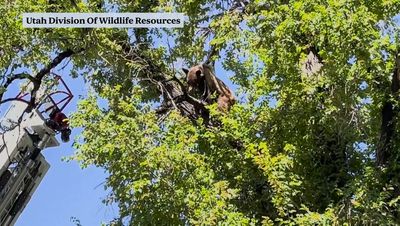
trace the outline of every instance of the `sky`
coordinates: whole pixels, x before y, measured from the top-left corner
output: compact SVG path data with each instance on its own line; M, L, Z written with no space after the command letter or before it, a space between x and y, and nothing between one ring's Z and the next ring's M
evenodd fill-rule
M60 146L43 150L42 153L50 164L50 168L35 192L33 194L31 199L16 222L15 226L63 226L76 225L71 218L77 218L83 226L90 226L101 225L102 222L108 222L118 215L118 210L116 206L107 206L101 202L109 192L104 190L103 184L108 174L102 169L92 166L82 170L76 161L67 162L61 159L72 155L76 151L72 146L72 140L68 143L62 143L58 135ZM79 97L87 95L88 85L85 85L82 78L72 79L68 73L72 65L69 65L62 70L56 71L56 73L62 76L74 95L73 99L64 112L69 115L76 110ZM219 62L216 62L215 69L216 75L225 83L234 90L238 88L228 79L234 74L224 70ZM163 45L167 47L168 38L164 36L160 39L155 38L156 41L155 46ZM11 86L6 94L11 95L15 95L19 90L19 86ZM183 67L188 68L192 65L184 65L183 60L178 60L174 66L179 70ZM71 136L72 139L81 132L81 129L73 129ZM171 48L175 43L169 39ZM63 62L58 68L64 67ZM0 108L0 114L5 110ZM223 57L226 54L221 53Z
M90 226L101 225L102 222L107 222L117 216L118 212L116 207L109 207L104 205L102 201L106 196L108 192L104 190L103 184L107 175L104 169L97 168L93 166L85 169L81 169L78 163L74 161L67 162L62 160L64 157L71 156L75 151L72 145L72 141L68 143L61 143L60 147L45 149L42 153L50 164L50 168L28 204L16 222L16 226L63 226L76 225L70 218L77 218L83 226ZM68 68L61 71L57 71L64 79L72 91L75 96L64 112L68 115L76 110L79 95L87 95L87 85L85 85L82 78L73 79L68 74ZM216 64L216 75L226 83L230 87L236 90L237 88L229 79L233 74L222 69L222 65L218 61ZM12 86L8 92L14 95L18 92L18 86ZM73 129L71 137L74 137L80 133L81 129ZM179 61L174 67L190 67L190 65L184 65ZM160 45L167 40L163 39Z
M83 226L90 226L101 225L102 222L108 222L118 215L118 210L116 206L107 206L101 202L106 196L108 192L104 190L104 184L107 174L103 169L92 166L85 169L81 169L77 161L72 161L68 162L62 159L72 155L75 151L72 145L72 138L79 134L83 130L75 128L72 132L71 137L71 141L67 143L62 143L59 136L57 136L61 146L42 150L42 153L50 164L50 168L15 224L17 226L62 226L77 225L72 221L72 217L78 219ZM84 83L82 78L72 79L68 73L70 65L64 69L55 73L62 76L74 95L74 98L64 111L68 116L76 110L79 97L87 95L88 85ZM234 86L229 79L232 74L223 70L221 64L217 62L215 67L217 76L223 80L230 87ZM19 90L19 85L13 85L7 92L5 97L16 95ZM190 65L183 65L183 62L179 62L174 66L179 67L190 67ZM58 68L63 67L63 62ZM1 114L4 110L4 106L1 110Z
M107 193L104 189L103 184L107 175L103 169L92 167L85 169L81 169L76 161L66 162L63 157L71 156L74 152L71 141L67 143L62 143L59 136L56 136L61 145L59 147L44 149L42 153L50 164L50 168L17 221L15 226L60 226L75 225L70 218L74 217L79 220L83 226L88 226L101 225L101 222L107 222L117 215L117 211L115 207L107 207L101 201L106 197ZM65 70L57 72L62 76L74 94L74 98L64 111L69 116L77 107L78 96L86 94L86 88L82 79L73 79L67 74L69 70ZM8 92L12 95L18 92L18 86L13 86ZM73 129L71 138L77 136L81 129Z

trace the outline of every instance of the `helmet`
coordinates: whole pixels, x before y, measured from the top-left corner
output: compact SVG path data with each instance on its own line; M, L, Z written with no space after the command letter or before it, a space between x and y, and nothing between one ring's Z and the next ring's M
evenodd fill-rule
M63 129L61 132L61 137L62 141L66 143L67 142L69 142L70 138L71 131L68 127L68 129Z

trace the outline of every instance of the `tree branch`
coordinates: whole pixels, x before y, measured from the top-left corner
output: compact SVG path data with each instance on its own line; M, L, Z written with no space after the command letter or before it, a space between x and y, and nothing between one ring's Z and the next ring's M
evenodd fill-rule
M376 156L378 165L383 165L387 164L391 154L393 146L393 138L394 140L396 122L394 119L397 114L399 110L397 106L396 108L394 102L390 96L388 95L384 104L381 111L382 119L380 140L378 146ZM392 76L391 91L391 95L397 99L399 93L400 87L400 57L398 53L395 59L395 68Z
M32 81L33 85L33 89L31 91L31 96L28 107L27 107L26 111L29 112L36 106L36 98L37 92L39 89L43 78L46 74L50 73L51 70L57 66L65 59L72 56L72 55L80 52L84 50L85 49L81 49L76 52L70 49L65 50L67 51L62 52L55 57L47 66L42 69L35 75L33 80Z
M199 116L204 117L198 114L200 112L208 112L205 106L206 104L189 95L186 90L187 88L176 76L172 76L165 74L161 67L158 66L141 54L140 49L137 49L127 42L119 42L118 44L120 45L125 55L125 59L142 63L143 67L144 77L149 80L155 85L156 85L160 92L160 95L165 94L164 102L159 109L156 110L157 113L162 114L169 112L170 108L176 108L180 111L182 115L186 116L194 122Z
M3 94L2 92L0 95L0 101L2 100L3 96L3 95L5 91L12 82L16 80L25 79L29 79L30 81L34 81L34 78L30 75L26 73L18 73L20 74L15 74L11 76L8 77L6 81L2 87L4 90ZM2 104L1 102L0 104Z
M235 0L230 8L226 11L217 14L212 16L211 18L212 20L219 19L217 18L226 15L224 14L238 13L242 14L246 11L248 4L249 6L250 1L246 0ZM214 67L215 65L215 61L214 57L218 55L220 50L216 48L218 47L214 45L212 47L211 45L205 60L204 63L210 65ZM208 35L213 32L212 31L208 26L206 29L206 34L204 35ZM242 15L241 18L243 19Z

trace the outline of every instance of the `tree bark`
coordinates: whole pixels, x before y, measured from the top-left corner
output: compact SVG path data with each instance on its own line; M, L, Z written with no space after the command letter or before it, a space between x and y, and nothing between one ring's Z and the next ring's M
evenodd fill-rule
M155 111L161 116L167 113L175 108L177 110L184 116L190 119L194 124L198 118L201 117L205 120L208 120L208 111L205 107L205 103L191 96L187 92L187 86L184 84L177 78L173 74L173 76L167 74L158 66L144 56L142 55L140 50L135 48L125 41L120 44L125 54L127 59L135 61L139 59L147 65L144 69L144 72L151 82L156 86L157 86L160 93L163 97L163 101L159 109Z
M378 165L383 165L387 164L390 159L390 155L392 154L393 145L393 141L395 137L395 129L396 123L395 118L398 114L399 108L394 106L394 101L391 97L398 99L397 97L399 92L400 86L400 57L397 55L395 59L395 68L392 76L391 87L391 95L387 95L386 99L383 105L381 112L382 119L380 140L378 146L376 153L376 160Z

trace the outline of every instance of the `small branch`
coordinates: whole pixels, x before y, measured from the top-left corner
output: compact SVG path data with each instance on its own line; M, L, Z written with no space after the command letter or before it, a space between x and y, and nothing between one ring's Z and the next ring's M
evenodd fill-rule
M11 83L16 80L25 79L29 79L30 81L34 81L34 78L30 75L26 73L21 73L19 74L15 74L9 77L8 77L6 81L2 87L5 90L6 90ZM2 100L3 96L4 92L0 94L0 100ZM1 101L0 104L2 103Z
M23 99L17 98L13 97L15 98L8 98L0 101L0 105L11 101L18 101L23 102L27 104L29 104L29 102Z
M232 5L228 10L212 16L211 19L214 20L227 14L235 13L239 13L242 14L245 12L250 1L244 0L235 0ZM204 62L206 64L208 64L212 66L215 66L215 61L213 57L219 54L219 49L217 49L217 46L213 45L214 46L210 46L210 51L209 49L208 54ZM212 30L208 27L204 28L201 29L206 30L206 31L204 35L206 36L211 34ZM242 15L241 18L243 19Z
M133 47L127 42L119 42L126 60L131 61L138 62L142 65L141 70L145 78L136 78L142 81L147 80L158 87L161 95L165 94L165 100L161 107L155 111L159 115L169 112L171 108L175 108L179 110L181 114L189 118L195 124L198 117L197 113L200 111L203 112L208 112L205 106L206 104L189 95L186 87L176 76L172 76L165 74L161 67L156 64L142 55L140 49Z
M178 108L174 100L174 99L169 92L160 81L159 85L160 84L162 90L164 90L167 96L171 102L174 108L177 109L178 109Z
M33 81L36 79L29 74L27 73L18 73L20 74L15 74L7 78L7 79L4 85L2 86L5 88L7 88L14 80L21 79L30 79L28 80Z

